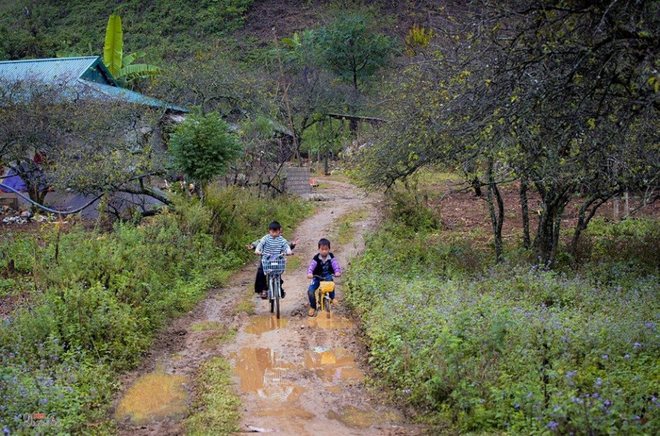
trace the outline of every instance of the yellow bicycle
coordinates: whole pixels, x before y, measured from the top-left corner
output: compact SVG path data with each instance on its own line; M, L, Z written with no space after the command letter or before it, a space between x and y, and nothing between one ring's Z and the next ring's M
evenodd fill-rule
M332 303L332 299L330 297L330 293L335 290L335 285L334 281L323 280L323 278L317 275L313 276L320 279L319 286L315 292L315 297L318 311L326 311L329 318Z

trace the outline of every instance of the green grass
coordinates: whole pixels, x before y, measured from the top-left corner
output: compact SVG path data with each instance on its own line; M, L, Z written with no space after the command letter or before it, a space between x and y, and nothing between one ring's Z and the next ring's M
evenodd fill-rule
M302 265L302 259L299 255L295 255L287 258L287 270L293 271L299 269Z
M253 315L257 312L255 310L254 299L255 293L251 286L244 291L243 296L233 309L232 312L236 315L243 312L249 315Z
M191 324L191 331L196 332L211 331L215 331L219 330L223 328L223 324L217 321L202 321Z
M349 212L341 216L336 222L336 244L343 245L347 244L353 241L356 233L356 224L363 221L368 218L369 214L368 210L364 208Z
M195 411L184 423L187 434L196 435L228 435L233 434L239 430L238 426L240 418L240 400L233 390L233 385L231 379L231 368L229 363L221 357L215 357L202 365L196 380L197 399L195 403Z

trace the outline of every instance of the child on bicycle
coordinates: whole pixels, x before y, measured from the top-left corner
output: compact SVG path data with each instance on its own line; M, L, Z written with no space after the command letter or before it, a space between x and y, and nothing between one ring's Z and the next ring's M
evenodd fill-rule
M256 254L263 255L277 255L281 254L292 255L292 249L296 246L295 242L291 244L281 236L282 230L279 222L274 221L269 224L268 233L258 241L254 242L247 247L253 246ZM268 287L266 275L264 273L262 264L260 261L255 280L255 292L260 293L262 299L268 299ZM285 298L285 290L281 289L282 298ZM283 281L280 277L280 283L283 284Z
M306 278L313 279L308 289L308 294L310 305L308 316L313 317L316 312L316 304L315 291L319 288L321 280L328 281L333 281L333 276L337 277L341 276L342 272L340 265L333 253L330 252L331 245L329 239L321 238L318 243L318 252L313 258L309 265ZM335 290L329 294L333 304L335 303Z

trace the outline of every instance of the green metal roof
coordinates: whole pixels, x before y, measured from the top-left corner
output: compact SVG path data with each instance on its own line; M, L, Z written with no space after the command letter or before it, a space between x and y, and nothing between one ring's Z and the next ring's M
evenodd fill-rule
M93 98L110 99L118 99L129 103L138 104L154 107L160 107L180 112L187 112L186 109L140 93L119 87L117 83L103 63L99 56L55 58L8 61L0 61L0 81L12 82L32 80L46 84L63 85L77 89L82 88L85 93Z

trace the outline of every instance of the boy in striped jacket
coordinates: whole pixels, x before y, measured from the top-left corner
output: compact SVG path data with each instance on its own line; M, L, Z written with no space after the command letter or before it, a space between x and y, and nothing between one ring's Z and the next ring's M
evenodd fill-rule
M295 242L291 244L281 236L281 226L279 222L274 221L269 224L268 234L260 239L255 248L255 253L261 255L277 255L281 254L292 255L292 249L296 246ZM261 298L266 299L268 286L261 262L260 262L255 281L255 292L261 292ZM283 288L281 289L282 299L286 294ZM280 279L282 285L284 280Z

